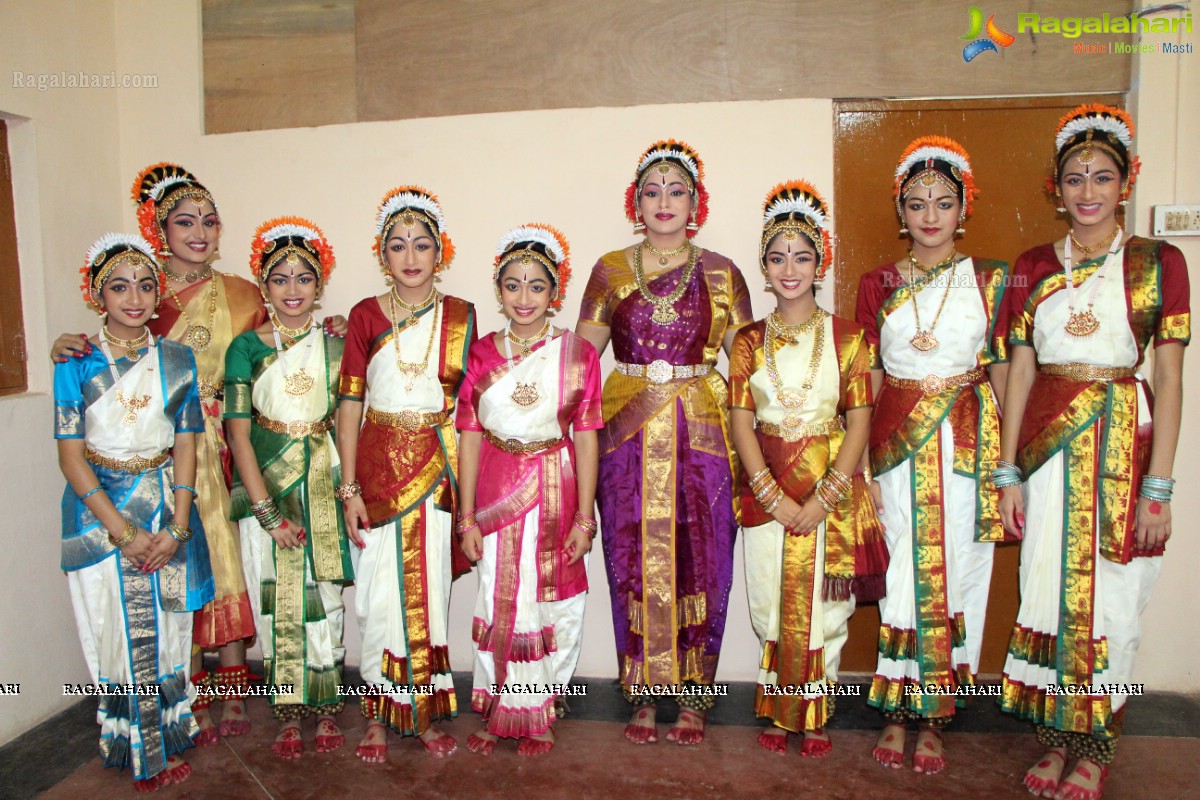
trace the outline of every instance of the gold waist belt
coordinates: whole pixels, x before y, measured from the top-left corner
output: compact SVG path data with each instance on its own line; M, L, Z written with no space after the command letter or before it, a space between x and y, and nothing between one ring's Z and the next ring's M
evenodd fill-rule
M616 366L616 371L623 375L631 377L642 377L655 384L662 384L674 379L683 379L703 376L708 374L713 368L708 364L673 365L664 360L660 359L647 364L634 364L617 361Z
M1040 366L1039 371L1048 375L1063 377L1082 382L1103 381L1109 381L1132 377L1135 375L1135 369L1131 367L1103 367L1077 363L1067 364L1045 364Z
M292 438L300 438L329 431L333 425L333 418L329 417L314 422L302 421L294 421L286 423L270 419L256 413L254 417L254 422L264 429L281 434L285 434Z
M398 412L390 412L380 411L369 407L366 412L366 418L374 423L391 427L398 427L410 432L426 427L435 427L449 419L446 411L432 412L420 412L413 410L406 410Z
M757 430L764 434L780 438L788 442L794 442L800 439L831 434L843 430L840 418L836 417L821 422L795 425L769 423L761 421L757 423Z
M904 379L895 377L889 374L885 376L885 383L896 388L920 390L924 394L928 395L939 394L950 389L981 383L986 379L986 372L983 367L978 366L968 371L957 375L945 377L933 375L928 375L920 379Z
M84 455L87 461L110 470L136 474L145 472L162 466L167 460L169 456L169 450L164 450L160 453L149 458L138 456L123 460L105 456L96 451L88 445L85 445Z
M534 454L548 450L564 442L564 438L558 438L529 442L525 442L515 439L501 439L491 432L485 429L483 433L485 439L498 449L513 455L525 455Z
M204 400L214 399L223 400L224 395L223 390L223 385L214 383L201 379L197 383L199 397Z

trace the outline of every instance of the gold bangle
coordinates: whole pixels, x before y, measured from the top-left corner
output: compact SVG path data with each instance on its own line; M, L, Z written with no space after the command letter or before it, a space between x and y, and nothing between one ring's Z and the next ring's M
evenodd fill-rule
M119 550L131 543L136 537L138 527L133 523L127 520L127 524L120 537L114 538L110 531L109 536L110 542Z

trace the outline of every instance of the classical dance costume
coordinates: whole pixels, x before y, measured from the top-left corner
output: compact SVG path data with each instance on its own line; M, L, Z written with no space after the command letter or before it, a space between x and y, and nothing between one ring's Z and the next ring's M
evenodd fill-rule
M225 376L225 418L251 420L250 439L271 499L284 517L303 526L307 536L301 548L281 548L257 519L249 495L236 476L231 501L233 518L239 521L244 564L256 613L264 659L265 683L274 688L270 700L277 719L299 719L313 713L331 715L342 708L344 607L341 590L353 577L347 535L334 488L340 481L340 461L330 432L337 393L344 340L323 335L317 326L287 345L266 346L254 330L235 338L227 353Z
M130 767L136 781L150 780L167 769L167 758L191 747L198 728L191 711L193 696L188 681L191 641L189 614L212 599L213 581L202 524L193 505L189 525L192 535L162 568L146 574L123 555L96 516L68 485L62 501L62 569L66 571L81 643L93 683L110 693L100 697L97 719L101 728L99 750L105 766ZM106 346L56 365L54 379L56 416L55 439L84 439L84 454L106 495L131 524L159 536L173 535L164 530L173 520L175 496L172 450L177 433L199 433L203 426L196 388L196 368L191 350L176 342L150 336L148 346L131 351L132 355L111 361ZM152 262L148 245L142 255L149 266Z
M447 619L452 572L452 533L456 487L457 447L451 415L466 368L468 350L476 335L474 306L458 298L436 294L406 321L394 323L395 313L371 296L352 308L341 371L340 399L369 403L357 447L356 475L372 528L362 532L366 543L356 565L356 610L362 638L361 674L365 683L377 692L362 699L363 714L404 734L419 735L436 719L456 716L457 708L447 647Z
M472 633L475 644L472 708L483 715L488 732L503 737L529 737L544 733L556 720L554 687L569 684L579 657L587 587L586 558L569 565L564 545L578 510L573 432L602 428L600 368L596 352L590 343L567 331L534 344L529 355L515 363L498 351L492 335L478 340L472 347L456 421L462 431L483 431L475 512L483 537L483 556L479 563L479 587Z
M856 599L876 600L882 590L887 557L880 524L861 475L853 477L853 489L814 530L802 535L789 534L763 507L746 481L742 481L740 497L751 620L762 647L755 701L755 716L770 718L777 727L794 732L823 728L835 705L827 688L837 683L839 661ZM844 416L847 411L871 405L870 354L861 326L817 309L809 322L780 330L764 319L738 331L730 359L730 405L755 413L757 439L771 475L785 494L799 504L810 496L835 459L844 437Z
M1020 429L1018 463L1027 478L1020 574L1021 602L1004 669L1001 708L1036 723L1043 745L1069 747L1075 755L1108 764L1121 731L1140 634L1140 619L1160 572L1163 548L1140 550L1136 543L1138 488L1147 472L1152 440L1150 385L1137 373L1147 346L1190 342L1189 284L1184 256L1172 244L1134 236L1119 248L1119 231L1112 252L1074 267L1075 297L1088 302L1086 313L1065 289L1067 279L1052 244L1031 249L1017 260L1010 297L1010 344L1034 347L1040 367ZM1097 325L1088 335L1071 332L1088 311Z

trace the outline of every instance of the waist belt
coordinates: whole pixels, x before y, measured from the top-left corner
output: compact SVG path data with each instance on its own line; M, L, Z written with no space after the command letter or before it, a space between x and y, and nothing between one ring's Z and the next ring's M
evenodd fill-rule
M1063 377L1082 382L1101 381L1109 381L1132 377L1135 375L1135 369L1131 367L1103 367L1077 363L1069 363L1067 364L1045 364L1040 366L1039 371L1048 375Z
M982 383L986 378L986 372L984 368L978 366L968 371L960 374L945 377L933 375L928 375L920 379L905 379L895 377L889 374L885 376L885 383L896 388L918 390L927 395L939 394L953 388Z
M304 421L294 421L286 423L270 419L256 413L254 417L254 422L264 429L277 433L285 434L292 438L299 438L316 434L321 434L331 430L334 420L330 417L312 422Z
M698 377L706 375L712 370L712 366L708 364L673 365L664 360L660 359L647 364L634 364L617 361L616 366L616 371L623 375L631 377L642 377L655 384L661 384L672 380Z
M826 435L843 430L840 418L835 417L822 422L793 425L762 422L757 422L757 430L766 435L777 437L789 442L793 442L803 438Z
M526 455L539 453L553 448L563 443L566 439L562 438L549 439L531 442L525 442L515 439L501 439L491 432L485 429L483 433L485 439L498 449L513 455Z
M449 419L446 411L432 412L420 412L413 410L406 410L398 412L390 412L380 411L369 407L366 412L366 419L381 425L401 428L407 431L414 431L427 427L435 427Z
M169 450L165 450L149 458L138 456L123 460L102 455L89 446L85 444L84 454L87 461L110 470L136 474L145 472L162 466L167 460L169 456Z

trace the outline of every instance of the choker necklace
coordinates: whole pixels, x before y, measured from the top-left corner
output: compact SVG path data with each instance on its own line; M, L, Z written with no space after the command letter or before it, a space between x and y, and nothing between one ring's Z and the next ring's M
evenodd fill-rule
M1095 274L1095 282L1088 298L1086 310L1076 311L1075 298L1076 289L1073 278L1072 247L1074 236L1069 235L1064 244L1064 263L1065 283L1069 316L1063 330L1070 335L1076 337L1087 337L1099 330L1100 322L1093 312L1093 306L1113 255L1121 246L1121 229L1119 225L1109 239L1109 249L1104 261Z
M689 244L685 239L684 243L675 248L667 250L657 248L651 244L648 238L643 239L642 246L646 247L653 255L657 256L659 265L664 267L668 266L671 257L681 254L688 250Z
M909 342L912 348L923 353L934 351L941 345L934 333L934 331L946 304L953 281L947 277L946 286L934 318L927 330L922 328L917 299L918 292L916 272L919 268L924 273L922 277L953 263L958 253L953 249L946 258L929 268L924 268L917 260L911 248L907 257L910 265L908 283L913 303L916 332Z
M394 285L390 292L393 301L398 307L409 312L409 315L402 324L407 327L415 326L418 322L417 315L426 308L433 303L437 296L437 292L436 287L432 287L428 296L416 304L410 304L404 301L399 295Z
M519 337L512 333L510 319L506 326L504 335L505 355L510 373L514 370L514 361L510 342L519 344L523 350L523 357L529 357L533 345L540 339L545 339L547 345L552 337L552 326L547 318L543 327L536 335L527 338ZM535 378L540 377L540 372L528 383L516 379L516 386L510 395L513 402L522 407L528 407L537 403L542 398Z
M195 272L179 273L172 270L167 266L162 267L163 271L171 281L191 284L210 277L213 271L211 264L207 264L199 271Z
M297 328L290 328L282 324L278 318L277 311L272 307L269 312L269 317L274 331L290 339L294 340L302 336L307 333L312 329L314 322L313 316L310 312L306 321L302 325Z
M123 339L115 336L108 330L108 326L104 325L101 329L101 333L103 340L111 344L126 348L127 352L125 357L129 361L135 363L142 357L138 350L139 348L146 345L149 341L150 334L148 330L144 328L141 335L132 339Z
M1112 242L1116 239L1122 228L1118 225L1113 230L1105 239L1091 246L1087 246L1081 243L1076 237L1073 230L1069 231L1069 237L1071 245L1075 248L1079 250L1087 260L1093 252L1101 251L1110 246Z
M633 271L638 292L647 302L653 305L655 309L650 318L653 323L664 326L672 324L680 317L674 305L688 289L698 261L699 249L688 242L688 258L684 272L674 290L665 296L658 296L649 290L643 268L642 247L636 247L633 256Z

